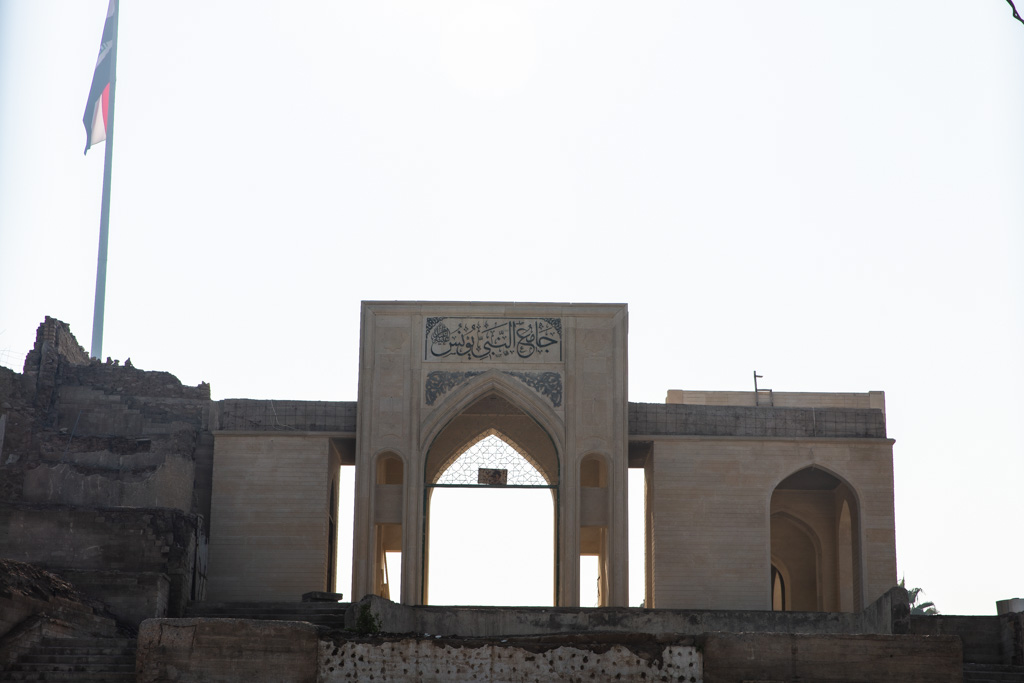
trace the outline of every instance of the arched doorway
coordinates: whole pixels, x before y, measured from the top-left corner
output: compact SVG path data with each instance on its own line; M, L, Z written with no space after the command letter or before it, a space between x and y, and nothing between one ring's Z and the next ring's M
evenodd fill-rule
M862 609L858 504L852 487L835 475L820 467L812 466L800 470L783 479L773 491L770 504L771 582L772 608L776 610L811 611L856 611Z
M544 430L523 411L496 391L481 397L448 423L431 445L425 462L423 604L556 605L557 551L558 458L553 442Z

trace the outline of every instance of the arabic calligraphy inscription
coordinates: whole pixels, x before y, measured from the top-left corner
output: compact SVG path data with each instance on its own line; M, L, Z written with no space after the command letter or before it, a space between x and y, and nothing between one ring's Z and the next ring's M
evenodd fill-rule
M426 320L424 344L426 360L453 362L472 361L511 362L562 362L562 333L561 318L517 318L431 317Z

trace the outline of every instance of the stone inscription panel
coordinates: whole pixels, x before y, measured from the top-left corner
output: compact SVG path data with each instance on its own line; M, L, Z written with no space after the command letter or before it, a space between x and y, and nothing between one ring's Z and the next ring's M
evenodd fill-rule
M495 318L473 317L427 317L425 323L424 346L424 360L450 362L562 362L562 322L560 318Z

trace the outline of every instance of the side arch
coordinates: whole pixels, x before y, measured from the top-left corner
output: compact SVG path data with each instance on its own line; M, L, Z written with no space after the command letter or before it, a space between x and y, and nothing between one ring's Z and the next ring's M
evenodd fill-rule
M392 594L393 578L401 575L401 566L389 566L388 557L400 558L404 542L404 516L405 482L407 469L405 458L393 449L380 449L371 458L373 477L371 490L372 536L372 589L374 594L390 599L400 597Z
M787 593L792 596L792 609L814 609L824 611L857 611L863 608L862 533L860 522L860 496L858 490L841 474L814 461L793 469L775 481L766 501L770 543L770 555L788 564L791 577L787 585ZM815 607L811 607L803 583L811 580L805 566L792 554L801 542L794 532L796 528L813 541L817 558L817 569L813 580L818 597ZM792 552L784 550L788 542Z
M588 451L579 460L578 486L579 548L581 574L585 557L593 564L596 559L597 606L604 607L610 605L611 591L611 547L610 527L612 519L612 486L611 475L612 459L607 453L599 451ZM590 606L589 598L584 602L587 592L581 578L580 589L580 604Z

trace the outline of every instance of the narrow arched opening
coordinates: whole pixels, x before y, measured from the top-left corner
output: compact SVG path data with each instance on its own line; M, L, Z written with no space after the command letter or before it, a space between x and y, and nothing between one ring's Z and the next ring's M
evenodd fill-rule
M579 476L580 488L580 586L579 605L586 607L607 606L610 589L609 584L610 571L608 547L610 508L608 489L608 464L601 455L591 454L581 459Z
M404 463L396 453L384 452L377 457L373 503L374 527L374 594L389 599L400 600L401 592L402 537Z
M771 577L770 577L772 596L772 609L775 611L786 611L787 607L785 582L784 575L773 561L771 568Z
M427 453L425 472L425 544L422 600L426 604L475 605L532 605L547 606L555 604L557 528L558 459L553 443L545 431L523 411L496 392L476 401L441 430Z

